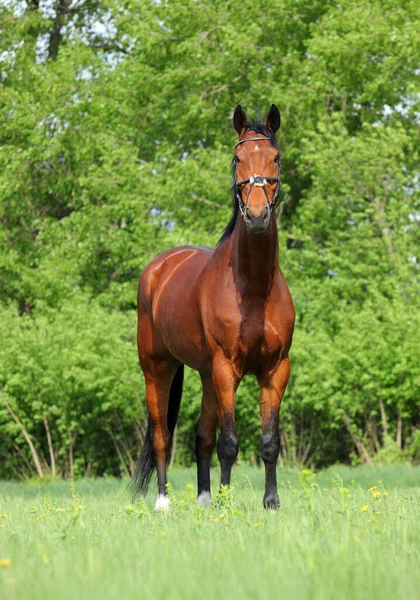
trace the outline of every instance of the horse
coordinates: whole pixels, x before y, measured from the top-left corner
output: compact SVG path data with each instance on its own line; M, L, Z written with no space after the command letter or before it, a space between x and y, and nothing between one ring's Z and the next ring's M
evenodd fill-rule
M170 444L177 421L182 393L184 364L200 373L202 384L202 403L195 433L195 451L197 463L197 502L205 506L211 506L210 471L211 456L216 444L216 429L221 428L216 448L221 470L220 487L230 485L232 467L237 457L239 446L235 423L235 404L237 388L246 374L254 374L260 387L260 411L262 430L260 449L265 468L265 489L263 504L265 508L277 509L280 505L277 489L276 466L280 449L279 416L280 405L288 382L290 369L289 351L291 347L295 316L291 295L279 265L278 235L275 210L280 188L281 158L276 134L281 124L280 110L273 103L264 123L251 123L240 105L234 110L233 125L239 136L232 163L233 179L233 209L231 218L215 248L184 246L166 251L148 264L141 275L138 291L138 354L145 381L146 401L149 419L143 447L133 477L134 497L146 493L153 473L156 467L158 490L155 512L169 509L166 469Z

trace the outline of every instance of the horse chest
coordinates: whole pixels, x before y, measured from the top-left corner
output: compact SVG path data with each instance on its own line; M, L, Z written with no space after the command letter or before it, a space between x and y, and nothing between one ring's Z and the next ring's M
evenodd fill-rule
M270 370L277 364L281 355L284 346L282 336L280 332L276 330L270 322L266 321L261 323L250 322L246 322L237 339L235 356L234 361L239 372L243 374L247 372L258 372Z
M278 319L267 315L267 307L264 301L257 298L245 306L239 302L232 303L228 306L219 301L216 317L218 322L217 346L224 348L225 355L231 362L236 375L240 377L249 372L260 372L272 369L278 362L285 348L285 333Z

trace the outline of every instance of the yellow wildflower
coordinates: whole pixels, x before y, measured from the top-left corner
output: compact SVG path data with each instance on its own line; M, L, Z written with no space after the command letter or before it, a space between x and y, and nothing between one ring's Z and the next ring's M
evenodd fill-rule
M385 492L384 491L383 496L385 498L389 496L389 493Z
M45 517L45 514L41 514L37 516L37 520L40 520Z
M257 528L264 525L266 523L263 521L261 522L259 522L254 525L255 528Z
M368 492L372 492L376 490L377 488L377 486L372 486L374 487L370 487L368 490Z
M381 493L379 492L375 492L373 495L375 499L379 499L381 497Z
M375 515L381 515L381 512L379 511L375 511Z
M78 504L77 508L79 511L83 509L83 506L79 505Z
M193 491L194 489L194 485L189 483L187 484L185 485L187 486L185 486L188 491Z
M225 515L227 514L223 513L219 515L219 519L223 519L227 516Z
M181 505L185 505L187 503L183 500L180 500L179 504Z
M364 512L366 512L367 511L369 507L368 505L363 505L365 506L362 506L360 510Z
M7 518L7 514L3 514L5 513L1 514L0 513L0 518L6 519Z
M9 559L0 559L0 567L9 567L12 563L13 562Z

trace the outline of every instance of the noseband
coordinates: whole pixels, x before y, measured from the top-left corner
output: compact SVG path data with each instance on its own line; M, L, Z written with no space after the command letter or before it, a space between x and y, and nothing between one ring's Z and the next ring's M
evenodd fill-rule
M280 185L281 163L279 160L278 167L278 177L264 177L260 175L256 175L252 176L247 179L238 182L236 179L236 166L234 172L234 178L233 185L241 214L244 215L253 187L262 187L266 198L269 211L271 210L275 203L278 196ZM270 202L265 185L270 181L276 181L277 185L271 202ZM271 141L266 137L253 137L241 140L235 145L235 149L240 144L250 141ZM240 190L240 186L250 183L250 188L245 203L243 202Z

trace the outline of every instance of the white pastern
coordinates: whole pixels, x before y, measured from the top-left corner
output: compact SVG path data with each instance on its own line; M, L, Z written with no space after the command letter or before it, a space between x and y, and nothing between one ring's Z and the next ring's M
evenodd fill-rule
M210 492L206 491L202 492L201 492L197 499L197 503L204 506L209 507L212 505L212 498Z
M159 512L167 512L169 509L170 501L168 497L162 494L159 494L156 501L154 509L154 512L158 513Z

